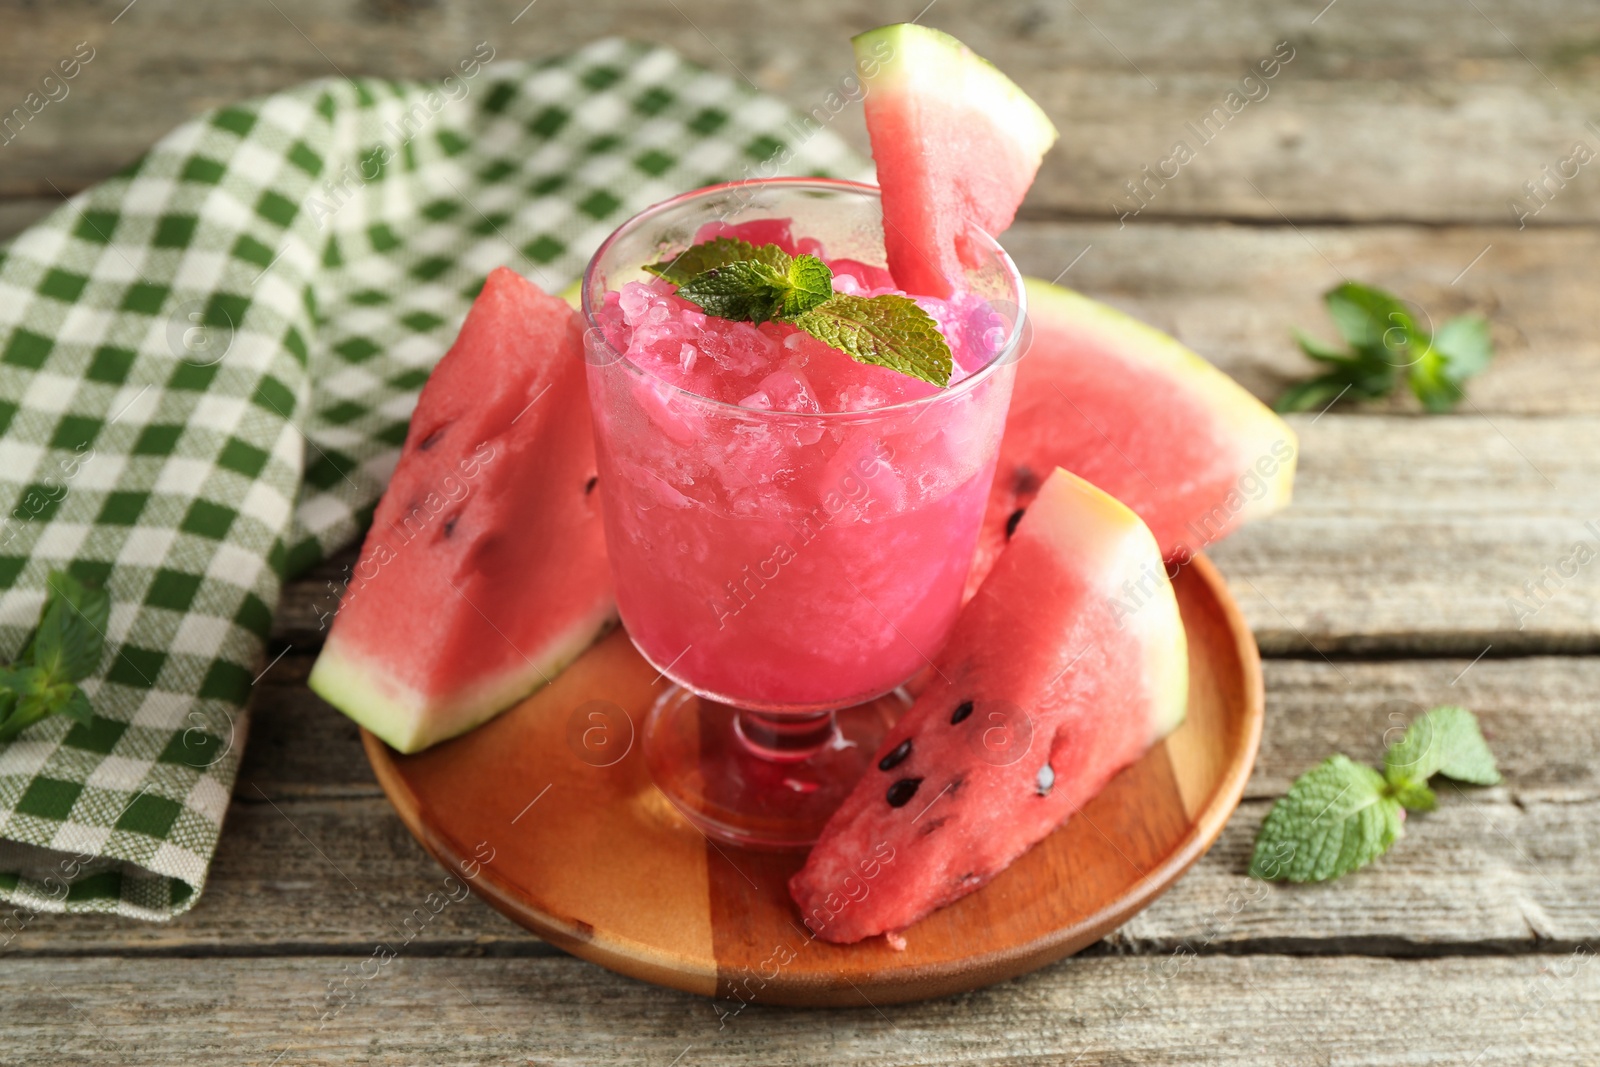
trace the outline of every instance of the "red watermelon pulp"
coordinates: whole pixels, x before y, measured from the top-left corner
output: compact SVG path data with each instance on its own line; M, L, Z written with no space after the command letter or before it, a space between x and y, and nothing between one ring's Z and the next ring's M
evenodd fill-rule
M1032 344L1019 362L1011 406L968 591L974 591L1005 546L1008 523L1031 501L1043 478L1059 465L1084 478L1130 507L1152 530L1164 558L1181 563L1242 524L1288 505L1299 450L1294 430L1228 376L1166 334L1101 303L1050 283L1026 280Z
M897 284L909 293L947 298L965 263L977 262L966 248L970 226L996 237L1010 225L1044 155L1059 135L1042 110L1001 72L948 34L918 25L898 23L853 37L858 70L867 90L864 107L882 198L888 267Z
M310 688L401 752L413 752L478 725L553 677L609 624L615 613L601 531L580 319L565 301L548 295L509 269L491 273L450 349L421 392L397 468L378 508L326 644L309 679Z
M1119 772L1180 723L1186 709L1188 664L1185 630L1153 536L1133 512L1077 476L1059 470L1046 479L988 579L962 613L927 686L877 751L877 763L836 812L789 889L813 934L842 944L903 929L931 911L979 888L1091 799Z

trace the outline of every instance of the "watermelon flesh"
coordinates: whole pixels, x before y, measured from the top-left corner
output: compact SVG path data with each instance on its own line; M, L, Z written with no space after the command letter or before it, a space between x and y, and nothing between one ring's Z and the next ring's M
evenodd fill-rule
M603 542L579 317L564 300L547 295L512 270L501 268L490 274L453 344L421 392L396 471L382 499L309 684L313 690L402 753L416 751L482 723L554 676L610 624L615 612Z
M1112 777L1181 723L1186 708L1188 665L1184 627L1153 536L1133 512L1082 479L1059 469L1045 481L985 584L964 609L926 687L877 752L877 762L832 818L789 889L810 930L824 940L845 943L896 932L983 885L1102 790ZM863 874L872 878L869 894L860 896Z
M970 247L972 226L994 237L1008 228L1038 169L1042 157L1059 135L1042 110L1003 74L950 35L922 26L898 23L853 37L858 71L867 90L864 109L882 197L887 265L898 286L910 293L947 299L967 268L981 262Z
M1299 450L1294 430L1228 376L1166 334L1074 291L1026 278L1031 345L1019 362L1013 398L968 590L974 592L1005 547L1008 522L1033 499L1044 476L1059 465L1084 478L1130 507L1151 528L1164 558L1180 564L1242 524L1288 505Z

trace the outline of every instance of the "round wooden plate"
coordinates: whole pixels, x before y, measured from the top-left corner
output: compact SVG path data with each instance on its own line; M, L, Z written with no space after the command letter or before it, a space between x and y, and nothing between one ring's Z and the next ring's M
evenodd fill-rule
M810 939L785 887L804 854L749 851L713 843L682 819L650 782L632 734L666 683L640 658L620 630L595 646L539 693L474 732L416 755L402 756L368 733L365 749L382 786L410 830L431 854L506 916L566 951L632 977L725 999L729 1011L747 1002L814 1006L901 1002L965 991L1030 971L1094 943L1154 900L1208 849L1237 804L1258 748L1265 702L1257 646L1217 571L1198 556L1175 580L1191 656L1189 707L1185 725L1119 776L1090 804L985 887L905 930L906 949L894 952L882 937L845 947ZM611 752L626 753L607 766L576 739L603 722Z

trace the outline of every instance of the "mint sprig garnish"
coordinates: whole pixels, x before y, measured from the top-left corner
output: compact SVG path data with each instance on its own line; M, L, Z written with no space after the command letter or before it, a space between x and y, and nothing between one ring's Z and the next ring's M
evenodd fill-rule
M833 292L831 269L815 255L790 256L775 244L756 246L735 238L719 237L691 247L673 259L646 266L645 270L678 286L677 294L715 317L760 323L772 320L790 323L860 362L886 367L941 387L947 386L954 365L951 351L935 320L911 299L894 293L868 297Z
M953 364L950 348L934 320L911 299L889 293L869 298L839 293L794 319L796 326L862 362L883 366L942 387L947 385Z
M1305 355L1331 368L1323 374L1290 387L1274 405L1280 413L1320 409L1346 395L1356 399L1378 399L1391 394L1403 377L1427 412L1450 412L1465 396L1465 380L1485 370L1494 353L1487 322L1477 315L1453 317L1432 335L1420 325L1404 302L1381 289L1347 282L1326 292L1324 299L1331 317L1350 350L1341 350L1296 331L1295 338Z
M679 287L678 295L698 305L709 314L724 318L758 323L780 318L791 320L827 301L833 294L831 270L817 257L803 254L779 265L760 259L739 261L708 269Z
M1473 713L1459 706L1440 706L1417 719L1385 754L1383 773L1336 754L1298 778L1268 814L1257 837L1249 874L1257 879L1322 882L1362 868L1384 854L1403 833L1404 811L1428 812L1437 808L1437 796L1427 783L1437 775L1472 784L1493 785L1502 780Z
M30 725L50 715L61 714L85 725L92 720L92 709L83 691L75 684L96 671L101 657L110 608L109 596L102 590L87 587L64 571L52 571L47 578L48 591L36 629L13 664L0 668L0 742L10 741Z

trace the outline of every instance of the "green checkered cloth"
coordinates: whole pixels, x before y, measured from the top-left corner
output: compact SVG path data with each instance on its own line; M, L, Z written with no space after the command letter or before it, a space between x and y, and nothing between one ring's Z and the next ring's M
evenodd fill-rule
M101 911L164 920L188 910L203 887L239 765L251 697L283 581L359 536L394 466L418 392L491 268L510 264L551 292L569 284L607 233L642 207L706 183L777 172L861 176L866 165L817 122L663 49L607 38L563 59L535 63L495 60L483 47L444 83L330 79L214 112L177 129L121 174L78 196L0 251L0 658L15 656L38 617L50 569L64 568L109 590L113 603L102 670L84 685L96 712L89 726L48 718L0 749L0 894L23 920L36 911Z

